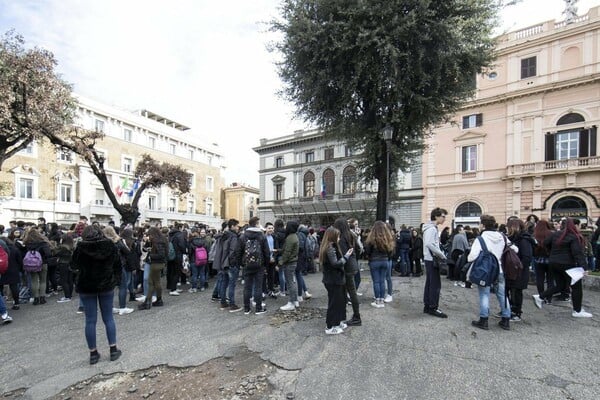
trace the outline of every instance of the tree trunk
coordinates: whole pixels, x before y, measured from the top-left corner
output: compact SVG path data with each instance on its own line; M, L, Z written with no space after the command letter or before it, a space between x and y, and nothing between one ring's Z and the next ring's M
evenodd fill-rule
M120 205L115 208L121 216L122 223L135 225L140 215L140 213L137 207L133 207L129 205Z
M388 180L386 158L386 149L385 142L383 142L382 151L382 157L380 157L378 164L375 169L376 175L378 182L378 187L376 205L377 203L376 220L386 221L388 216L387 213L387 206L386 202L387 196L386 196L388 188Z

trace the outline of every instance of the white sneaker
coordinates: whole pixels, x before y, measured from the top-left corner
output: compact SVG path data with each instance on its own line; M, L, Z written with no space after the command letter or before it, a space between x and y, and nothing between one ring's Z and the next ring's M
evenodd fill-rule
M134 309L126 307L125 308L119 309L118 315L124 315L132 313L134 310Z
M459 282L458 281L454 281L454 286L459 286Z
M393 297L391 295L387 294L385 297L384 302L389 303L393 301Z
M57 303L61 303L70 302L71 300L71 298L62 297L61 299L57 300Z
M175 291L171 291L169 294L169 295L174 296L179 296L180 294L176 289Z
M298 300L296 301L300 302L303 302L304 300L302 296L298 296Z
M300 302L298 301L297 301L293 302L293 303L296 308L300 307Z
M138 302L142 302L142 303L146 300L146 296L142 296L144 295L141 296L136 298L137 303Z
M304 296L305 299L307 300L313 297L312 294L311 294L307 291L305 291Z
M183 291L183 290L178 288L178 289L175 290L179 293L182 293Z
M581 318L591 318L593 315L591 313L587 312L582 308L580 312L573 311L572 313L572 317Z
M280 307L280 310L285 311L290 311L295 310L296 307L295 306L292 302L289 302L285 305Z
M345 322L342 321L338 327L342 329L343 330L349 327L348 326Z
M256 307L256 302L252 300L251 303L253 307ZM261 301L262 308L266 307L266 303L262 302Z
M380 299L378 303L377 308L384 308L385 306L384 299Z
M372 306L376 308L380 308L379 307L377 300L374 301L370 303L371 305Z
M543 300L541 299L539 294L536 294L532 296L536 307L540 309L542 309L543 305Z
M359 291L356 292L357 296L363 296L363 293L361 292L357 292Z
M7 314L9 313L6 313L0 316L3 325L4 324L10 323L14 320Z
M196 293L197 291L198 290L194 288L191 288L187 291L190 293Z
M333 335L340 334L344 332L341 328L334 326L332 328L324 330L327 335Z
M119 314L120 309L118 308L113 308L112 311L113 314Z
M459 286L463 288L466 288L466 283L461 281L460 283L459 281Z

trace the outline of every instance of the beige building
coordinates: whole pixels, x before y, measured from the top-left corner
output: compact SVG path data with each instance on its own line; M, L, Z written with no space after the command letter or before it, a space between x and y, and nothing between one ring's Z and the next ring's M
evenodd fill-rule
M423 169L426 203L422 212L422 220L428 220L430 210L437 206L447 208L455 223L477 223L481 214L492 214L501 222L514 215L524 218L532 213L542 218L557 219L566 216L595 219L600 216L600 159L598 152L597 127L600 123L600 6L589 10L588 14L577 17L569 23L548 21L500 37L497 48L498 57L493 68L477 78L477 94L448 124L435 128L429 142L430 148L423 156Z
M139 222L159 223L166 225L179 221L190 223L201 223L220 228L221 190L224 186L223 170L225 161L219 147L202 142L192 134L188 127L146 110L133 113L77 96L79 103L75 125L88 129L96 129L105 133L105 138L96 146L105 159L105 167L112 187L120 202L124 204L130 202L136 187L136 178L133 173L143 153L147 153L157 160L180 165L193 175L191 192L180 196L166 187L145 190L139 203L141 215ZM67 225L78 221L80 215L85 215L91 220L120 222L120 217L113 207L100 183L87 164L70 152L57 150L48 141L34 143L4 163L0 176L0 222L7 227L9 219L36 222L38 217L44 217L47 221Z
M223 209L221 213L224 219L230 219L232 218L238 220L242 226L248 223L250 218L257 216L258 212L259 189L250 186L234 183L222 190L222 201ZM260 221L263 224L269 221Z

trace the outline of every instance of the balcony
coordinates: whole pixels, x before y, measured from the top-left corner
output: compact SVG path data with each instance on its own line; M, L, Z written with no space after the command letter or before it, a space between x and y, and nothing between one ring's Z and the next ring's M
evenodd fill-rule
M573 172L600 169L600 156L595 156L593 157L575 158L564 160L559 160L522 164L511 165L507 167L507 176L511 177L527 175L541 175L557 173Z

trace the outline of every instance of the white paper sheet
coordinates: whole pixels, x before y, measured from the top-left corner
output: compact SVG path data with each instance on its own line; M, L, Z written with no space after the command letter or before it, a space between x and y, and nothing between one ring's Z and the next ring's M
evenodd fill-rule
M585 274L584 268L580 267L576 267L566 270L566 272L571 278L571 285L575 284L577 282L581 279L582 279Z

